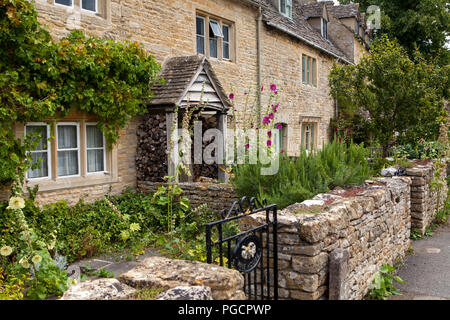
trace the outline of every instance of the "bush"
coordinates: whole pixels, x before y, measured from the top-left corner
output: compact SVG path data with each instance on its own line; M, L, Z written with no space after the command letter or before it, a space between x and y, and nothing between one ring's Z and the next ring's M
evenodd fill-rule
M416 159L436 159L445 156L446 146L437 141L429 142L421 142L416 145L409 144L397 146L395 149L395 155L397 158Z
M369 165L367 161L368 151L361 145L340 143L336 140L319 151L308 153L302 149L299 158L289 158L280 154L280 164L278 173L272 176L264 176L260 174L261 164L249 164L237 165L234 169L234 177L231 181L236 191L239 196L257 196L261 199L266 198L269 203L276 203L281 210L292 204L306 200L320 193L326 192L335 187L361 184L369 177L370 173Z

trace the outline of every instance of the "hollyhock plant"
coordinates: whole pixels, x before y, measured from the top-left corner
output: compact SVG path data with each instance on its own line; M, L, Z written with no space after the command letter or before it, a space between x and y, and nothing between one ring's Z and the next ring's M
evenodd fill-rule
M234 98L234 94L232 93L230 93L229 98L231 100L235 99Z
M281 123L278 123L276 126L276 127L278 130L282 130L283 127Z
M269 138L273 137L272 136L272 132L271 131L267 131L269 132L267 133Z
M267 146L270 147L271 147L272 143L272 141L271 140L267 140Z
M276 84L271 84L270 86L270 90L275 93L277 91L277 87Z
M266 116L263 118L263 122L262 120L263 125L269 125L270 123L270 118Z
M274 113L270 113L269 115L269 119L272 120L274 119Z

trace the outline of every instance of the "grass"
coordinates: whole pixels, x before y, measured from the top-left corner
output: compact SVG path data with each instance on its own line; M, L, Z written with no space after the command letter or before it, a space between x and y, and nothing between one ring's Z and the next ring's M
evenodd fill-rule
M146 288L147 289L142 289L134 293L130 296L130 300L156 300L157 296L165 290L161 288L156 289Z

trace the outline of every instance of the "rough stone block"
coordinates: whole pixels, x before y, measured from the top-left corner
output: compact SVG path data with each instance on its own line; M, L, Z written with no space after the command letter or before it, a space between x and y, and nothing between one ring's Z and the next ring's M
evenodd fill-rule
M348 273L349 265L349 254L347 250L343 249L336 249L330 253L329 258L329 300L342 300L345 294L344 289L344 283Z

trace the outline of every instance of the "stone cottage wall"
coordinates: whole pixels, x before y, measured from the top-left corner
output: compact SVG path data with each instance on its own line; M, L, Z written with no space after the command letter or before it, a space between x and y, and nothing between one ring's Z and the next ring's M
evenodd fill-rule
M440 191L433 189L432 184L437 168L431 161L430 163L423 165L417 165L406 170L406 174L411 177L412 182L411 187L411 225L412 231L417 231L423 235L427 227L430 226L434 219L436 213L443 208L447 195L447 183L445 182L443 187ZM440 179L445 180L447 176L447 163L440 164Z
M283 299L316 300L321 299L348 299L353 300L363 298L368 291L373 278L383 264L393 264L395 260L403 257L410 244L410 177L395 177L393 178L382 178L366 184L365 189L354 197L346 198L335 192L316 196L314 201L308 201L290 207L278 213L279 296ZM331 272L329 260L340 251L344 253L339 263L340 273ZM258 215L248 217L243 224L255 226L264 221L265 217ZM311 210L320 212L311 215Z
M197 207L202 204L206 203L211 210L218 212L222 210L231 208L234 201L238 200L238 198L234 192L232 186L228 184L195 183L177 183L183 191L183 196L189 199L193 207ZM145 192L155 192L162 183L138 181L137 185L139 190Z

